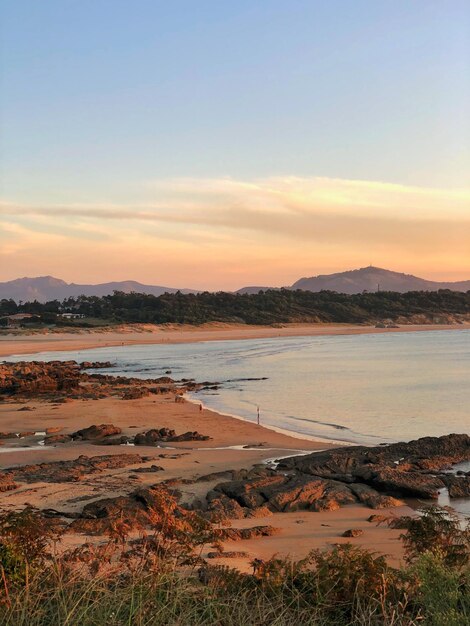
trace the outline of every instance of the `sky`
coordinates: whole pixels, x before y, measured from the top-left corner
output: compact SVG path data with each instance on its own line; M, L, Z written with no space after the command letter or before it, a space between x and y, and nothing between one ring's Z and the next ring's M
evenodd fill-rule
M74 283L132 279L152 284L203 289L235 289L245 285L277 286L291 284L300 277L374 265L438 280L470 278L470 7L467 0L236 0L46 0L0 0L0 281L25 276L52 275Z

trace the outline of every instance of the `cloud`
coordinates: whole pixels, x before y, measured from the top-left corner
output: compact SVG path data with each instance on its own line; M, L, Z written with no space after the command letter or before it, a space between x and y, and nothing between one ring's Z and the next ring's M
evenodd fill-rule
M38 250L47 236L53 236L57 246L67 247L67 255L78 249L72 242L74 238L87 242L97 255L105 251L116 261L119 257L147 263L171 258L172 268L164 267L170 273L175 266L182 272L192 264L206 272L208 267L222 276L224 262L226 270L237 274L237 258L241 273L258 265L266 276L270 268L288 267L290 272L335 268L342 258L347 267L366 256L376 264L397 266L396 259L409 270L424 264L432 270L433 266L470 267L470 191L412 187L372 181L356 181L322 178L272 177L253 180L183 178L166 180L147 181L142 185L144 201L135 204L99 203L41 204L29 205L5 201L0 202L2 222L22 229L17 244L9 241L10 248L27 256L26 244ZM221 259L217 268L213 269L215 259Z

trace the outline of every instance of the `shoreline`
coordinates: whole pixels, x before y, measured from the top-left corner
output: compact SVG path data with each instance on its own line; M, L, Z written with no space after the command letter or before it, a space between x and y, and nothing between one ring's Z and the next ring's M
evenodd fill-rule
M92 350L107 347L145 345L172 344L273 338L354 335L414 332L424 332L462 330L470 330L470 322L453 325L433 324L411 325L401 326L397 328L379 328L350 324L287 324L280 327L217 323L205 324L201 326L177 325L158 326L152 325L124 326L117 329L83 330L76 332L61 332L5 334L0 334L0 359L10 356L31 355L47 352Z
M288 437L302 441L307 441L322 444L326 447L338 447L359 445L352 442L323 438L317 436L300 433L272 425L259 424L260 427ZM207 406L201 401L195 398L191 398L189 394L184 394L186 401L198 405L202 405L204 410L208 410L219 415L232 419L255 425L255 422L248 419L243 416L218 410Z

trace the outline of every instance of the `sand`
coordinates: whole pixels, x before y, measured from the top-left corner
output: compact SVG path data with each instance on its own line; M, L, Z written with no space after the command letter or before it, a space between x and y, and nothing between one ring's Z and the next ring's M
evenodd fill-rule
M116 328L85 330L70 332L39 332L31 334L20 332L0 334L0 357L55 351L70 351L126 345L188 343L199 342L284 337L369 334L376 334L400 332L414 332L470 329L470 322L456 325L408 325L397 328L377 328L370 326L343 324L287 324L279 327L269 326L252 326L239 324L211 323L199 326L183 325L132 325Z

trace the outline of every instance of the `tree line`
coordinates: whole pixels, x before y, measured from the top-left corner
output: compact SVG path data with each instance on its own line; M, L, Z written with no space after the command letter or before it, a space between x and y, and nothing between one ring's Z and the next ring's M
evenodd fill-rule
M70 297L61 302L57 300L41 303L36 301L21 303L6 299L0 300L0 317L17 313L29 313L39 317L46 322L55 322L63 311L83 314L86 319L74 321L78 325L87 325L86 318L92 318L112 323L176 323L199 324L210 322L225 322L253 324L267 324L299 322L365 323L389 319L394 321L422 314L430 321L437 321L440 316L464 316L470 314L470 292L460 292L445 290L429 292L421 291L401 293L387 291L349 295L330 291L313 292L298 290L279 289L263 291L255 294L237 294L225 292L205 292L194 294L168 293L158 296L136 293L117 292L102 297L90 296Z

